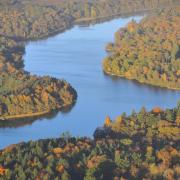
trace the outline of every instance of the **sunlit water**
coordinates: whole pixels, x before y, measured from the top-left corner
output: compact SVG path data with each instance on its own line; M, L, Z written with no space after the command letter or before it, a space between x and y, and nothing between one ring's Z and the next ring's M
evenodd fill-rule
M133 18L121 18L100 24L94 25L87 27L80 27L76 26L70 30L51 38L35 42L30 42L26 47L26 53L24 57L25 61L25 69L33 74L42 75L50 75L58 78L62 78L70 82L77 91L78 95L78 99L76 104L69 113L59 113L51 119L43 118L34 122L34 123L17 128L0 128L0 149L12 143L17 143L22 141L35 140L42 138L58 137L63 132L69 131L72 135L79 136L92 136L93 132L95 128L102 125L107 114L108 115L113 118L114 118L124 112L128 114L133 110L139 111L142 106L145 106L149 110L155 106L160 106L163 108L171 108L175 106L180 96L180 92L163 89L140 84L133 81L118 78L114 79L103 74L102 69L102 59L106 56L105 47L108 42L113 41L115 31L124 26ZM138 22L142 17L138 16L132 17Z

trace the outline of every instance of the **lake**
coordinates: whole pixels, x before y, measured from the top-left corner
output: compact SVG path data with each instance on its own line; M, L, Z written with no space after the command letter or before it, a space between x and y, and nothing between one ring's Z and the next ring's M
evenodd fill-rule
M112 42L114 37L114 33L121 27L125 26L132 18L139 22L142 16L135 16L133 17L120 18L99 24L87 26L74 26L73 28L53 37L43 40L28 43L26 46L26 54L24 55L25 65L25 69L33 74L41 75L48 75L67 80L77 90L78 96L77 102L73 108L70 111L56 114L56 116L43 118L25 125L17 127L5 128L0 128L0 149L10 144L17 143L22 141L35 140L42 138L58 137L64 132L68 131L75 136L92 136L96 127L103 125L105 117L109 115L112 119L124 112L128 114L133 110L139 111L143 105L147 110L151 110L155 106L160 106L163 108L171 108L175 106L180 97L180 92L143 85L136 82L118 78L113 78L104 74L102 70L102 60L107 54L105 51L105 47L108 42Z

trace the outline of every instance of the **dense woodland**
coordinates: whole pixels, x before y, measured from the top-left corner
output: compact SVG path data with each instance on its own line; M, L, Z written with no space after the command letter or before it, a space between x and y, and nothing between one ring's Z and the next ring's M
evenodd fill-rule
M94 139L84 138L73 138L68 133L64 133L60 138L34 141L31 141L27 143L21 143L17 145L12 145L0 151L0 179L16 179L23 180L28 179L45 180L54 179L71 180L69 179L78 180L84 179L87 180L103 180L134 179L164 179L171 180L180 178L180 103L176 108L164 110L158 107L149 112L143 107L139 113L133 111L131 115L128 116L124 113L117 117L113 122L108 116L105 120L104 127L97 129L94 134Z
M72 26L76 21L83 20L87 20L124 14L139 12L146 10L150 10L160 8L167 6L172 6L179 3L178 0L114 0L37 0L1 0L0 11L0 34L5 36L26 39L38 39L49 35L66 29Z
M180 24L180 7L176 7L168 10L159 11L158 14L145 17L139 24L134 21L130 22L127 27L119 30L115 35L115 42L107 45L107 50L111 54L104 60L103 67L105 72L109 74L125 77L129 79L134 79L140 82L163 87L180 90Z

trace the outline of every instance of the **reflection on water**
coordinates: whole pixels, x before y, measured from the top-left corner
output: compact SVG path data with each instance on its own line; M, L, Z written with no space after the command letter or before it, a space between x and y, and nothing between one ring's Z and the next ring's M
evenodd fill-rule
M39 117L35 117L37 118L29 118L17 120L16 120L0 121L0 128L17 128L22 127L28 125L32 125L34 121L35 122L38 119L40 121L44 119L45 118ZM55 112L51 112L50 114L46 115L46 119L49 120L51 120L56 117L57 113L57 111L53 111Z
M22 141L35 140L42 138L58 137L63 132L68 131L73 135L88 136L92 136L94 129L104 123L104 118L108 115L113 118L121 114L122 112L131 113L133 109L139 111L142 106L144 106L149 110L156 106L160 106L163 108L171 108L175 106L180 96L180 92L140 84L135 81L131 81L121 78L117 78L105 75L102 70L102 61L106 54L104 50L107 42L113 41L115 31L117 31L119 27L125 26L132 18L121 18L100 24L89 26L91 27L79 27L77 26L72 29L49 39L30 43L26 45L25 65L25 69L33 74L44 75L50 75L58 78L62 78L71 83L73 87L77 90L78 96L77 102L71 111L57 113L53 116L41 118L36 121L32 120L28 120L28 125L25 121L13 122L14 125L9 124L0 129L0 149L8 145ZM143 17L135 16L133 18L138 21Z

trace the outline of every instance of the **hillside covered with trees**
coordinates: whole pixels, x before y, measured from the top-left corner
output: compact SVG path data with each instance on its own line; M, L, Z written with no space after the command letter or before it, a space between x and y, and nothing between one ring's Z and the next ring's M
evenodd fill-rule
M158 8L167 7L175 5L179 3L178 0L126 0L128 1L120 0L86 0L88 1L82 0L25 0L1 0L0 9L0 34L6 36L10 37L14 37L22 39L37 39L48 36L55 33L62 31L69 28L77 22L88 21L94 19L126 14L130 13L141 12L148 10L154 10Z
M139 113L133 112L128 116L124 113L113 121L108 117L106 118L104 127L97 129L94 134L94 139L86 138L73 138L67 133L63 134L60 138L34 141L12 145L0 151L0 179L37 179L35 180L44 179L80 180L83 179L87 180L104 179L110 180L117 179L166 179L168 180L180 178L180 148L179 144L180 140L180 103L176 108L164 110L158 107L149 112L143 107Z
M161 10L158 14L145 17L139 24L134 21L130 22L127 27L119 30L115 35L115 42L107 45L107 50L111 54L103 61L103 67L104 71L108 74L120 76L130 79L138 80L139 82L157 86L180 90L180 43L179 39L180 35L180 8L178 5L176 8Z

